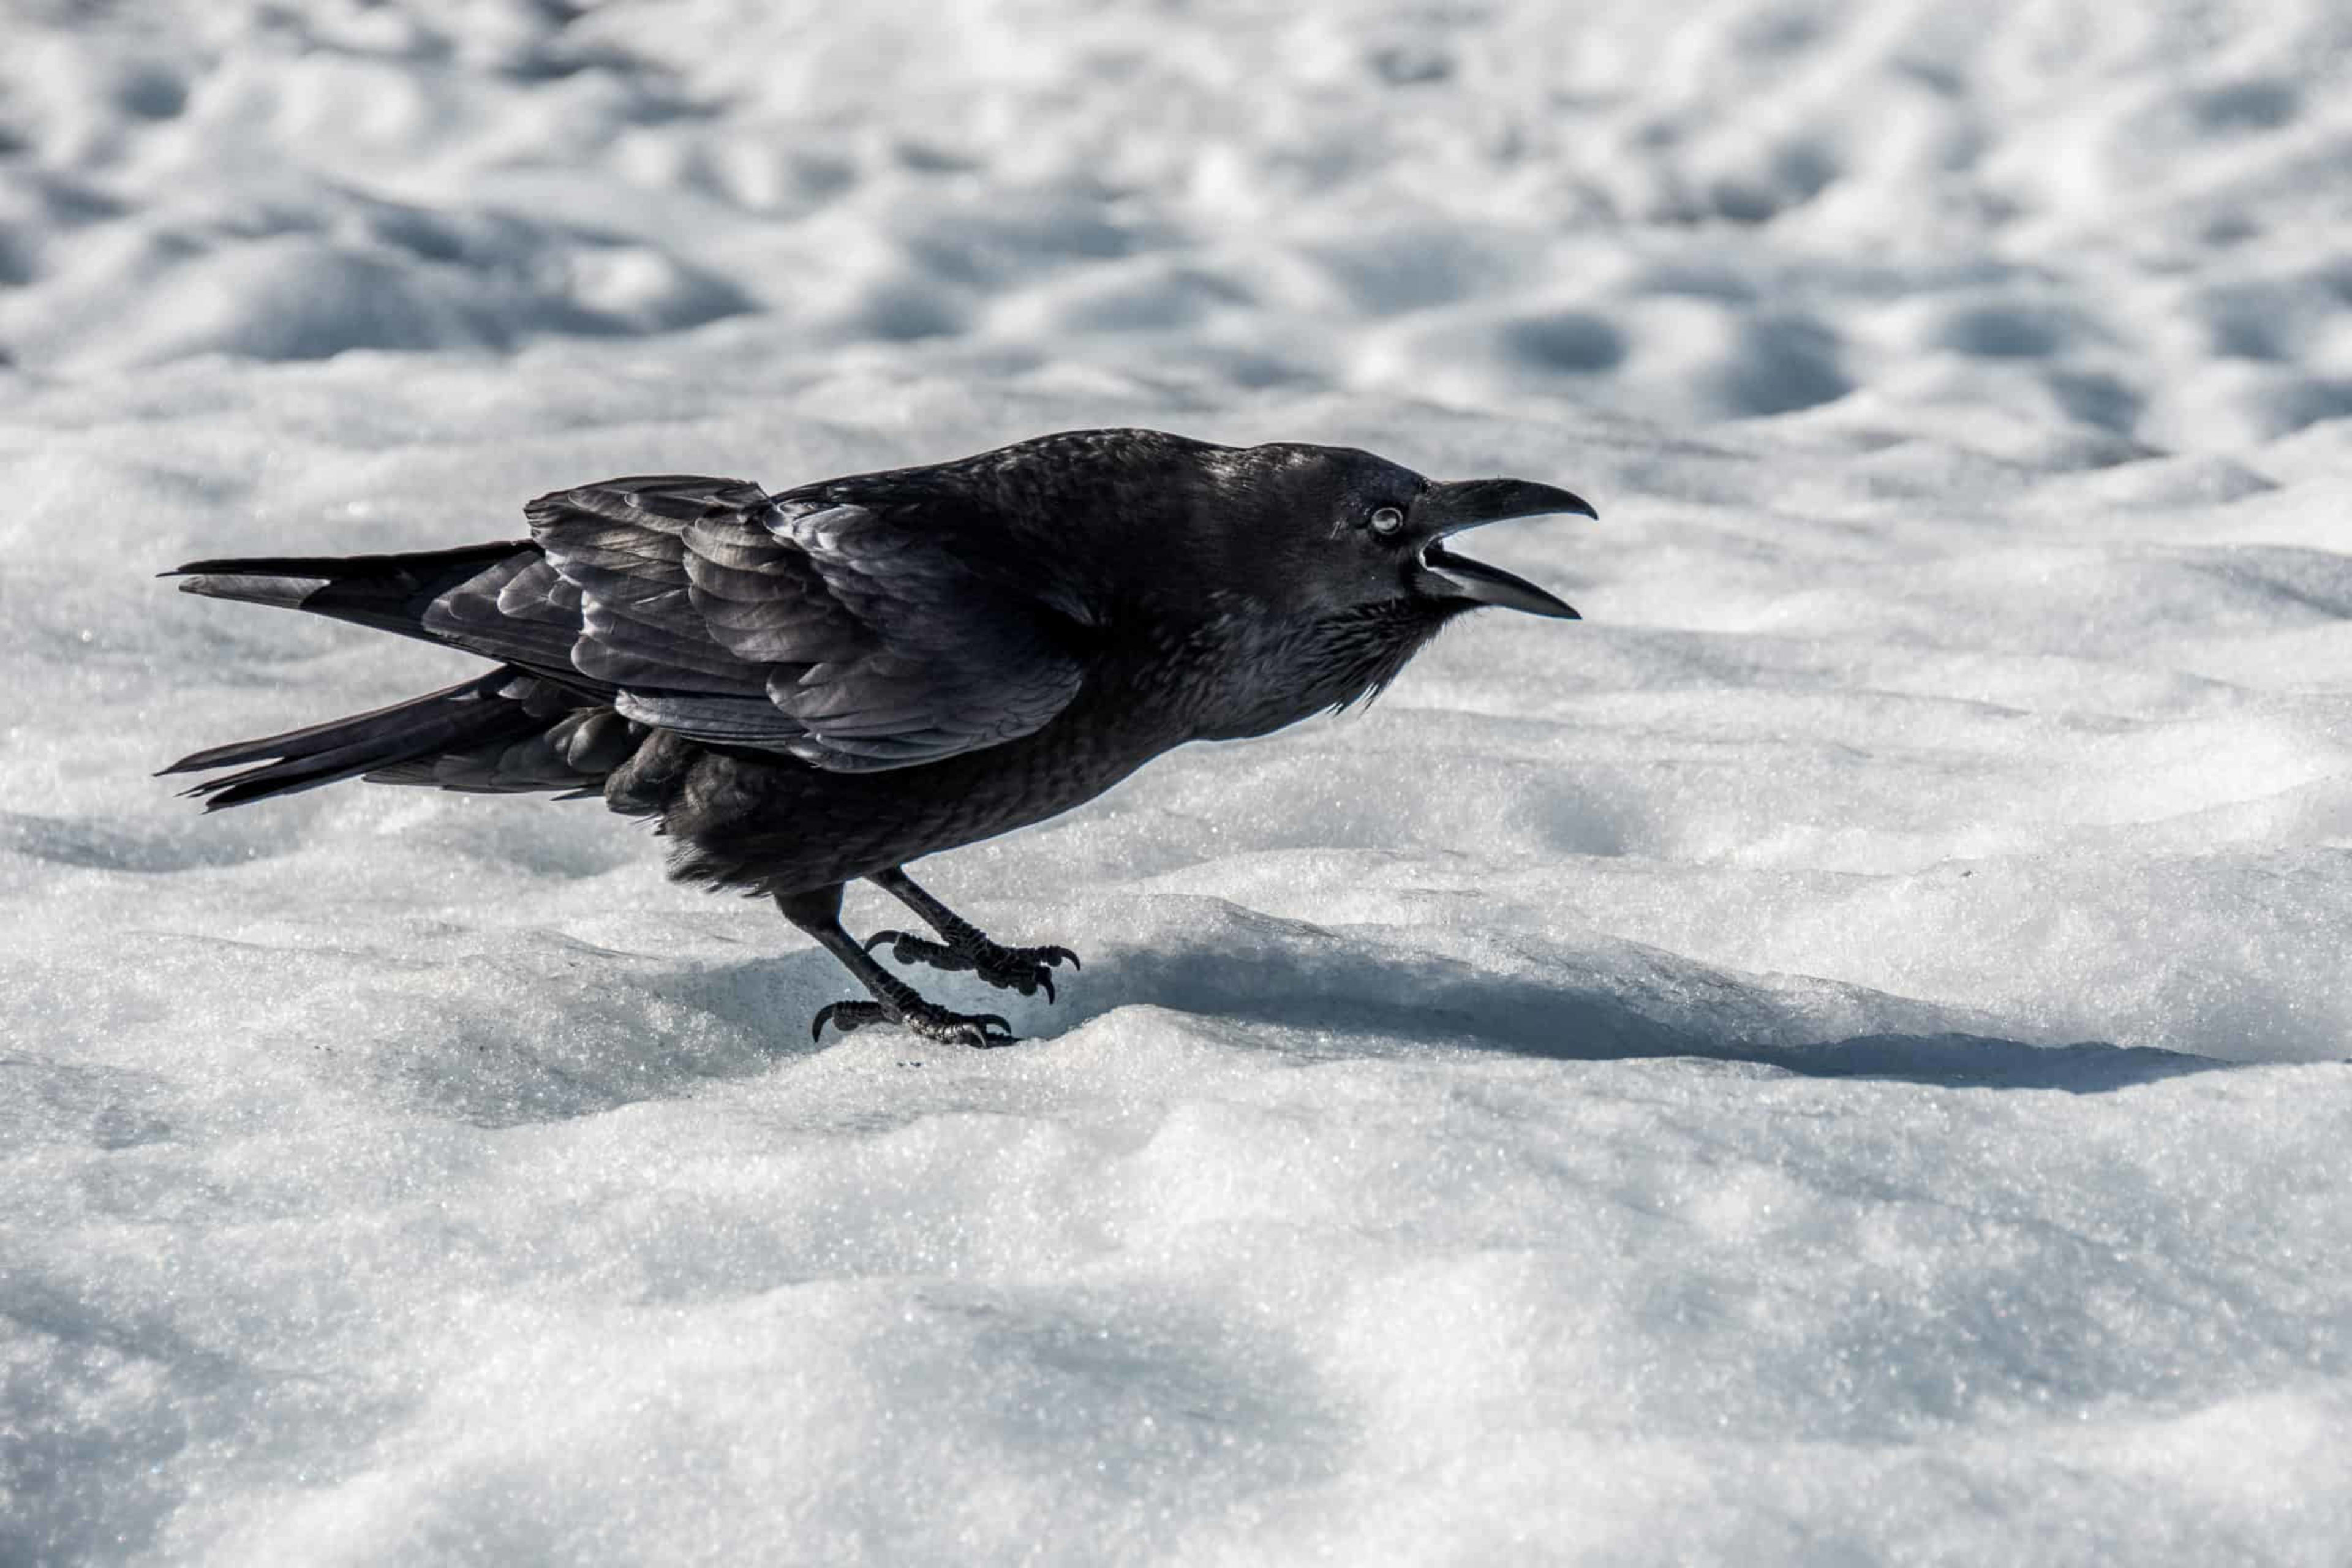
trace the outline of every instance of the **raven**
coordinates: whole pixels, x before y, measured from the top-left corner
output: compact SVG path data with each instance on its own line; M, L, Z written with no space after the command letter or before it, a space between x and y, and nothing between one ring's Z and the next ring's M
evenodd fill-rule
M163 773L243 768L189 789L215 810L353 777L464 791L601 795L612 811L658 820L677 879L772 897L786 918L832 952L872 994L819 1011L811 1034L892 1021L932 1040L992 1047L1013 1038L1002 1016L961 1015L929 1002L875 959L874 949L1050 1000L1066 947L1001 947L922 889L904 870L908 861L1042 821L1095 797L1161 752L1192 740L1253 737L1379 692L1450 619L1484 605L1573 619L1577 612L1538 586L1449 549L1457 531L1502 519L1594 510L1567 490L1507 478L1439 483L1360 449L1286 443L1236 448L1138 428L1055 434L949 462L829 479L772 494L744 480L678 476L624 478L547 494L524 508L530 538L402 555L211 559L176 568L183 592L299 609L460 648L498 664L480 678L365 714L190 754ZM839 923L845 883L866 878L909 906L937 938L884 930L861 946Z

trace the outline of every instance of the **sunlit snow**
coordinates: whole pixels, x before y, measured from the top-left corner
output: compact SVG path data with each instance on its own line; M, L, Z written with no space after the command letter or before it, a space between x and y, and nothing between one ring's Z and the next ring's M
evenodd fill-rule
M21 3L0 18L0 1563L2306 1563L2352 1556L2352 13L2332 1L1381 5L554 4ZM880 1029L813 1047L808 1016L855 986L767 907L671 888L649 834L595 807L347 785L205 818L149 773L186 751L374 706L462 678L467 660L321 621L178 596L151 574L202 554L364 552L514 537L527 497L618 473L710 471L782 486L1105 423L1366 446L1433 475L1520 474L1588 495L1602 515L1497 527L1479 552L1564 595L1584 624L1485 614L1451 631L1370 711L1169 756L1083 812L925 865L936 891L1003 939L1082 951L1057 1007L926 973L940 1000L1009 1013L1023 1047L960 1053ZM869 889L851 925L896 923Z

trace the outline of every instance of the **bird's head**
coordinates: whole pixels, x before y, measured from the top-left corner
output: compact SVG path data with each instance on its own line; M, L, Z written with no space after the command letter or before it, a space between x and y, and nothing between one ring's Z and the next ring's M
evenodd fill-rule
M1254 592L1282 612L1317 615L1417 611L1439 621L1468 609L1495 605L1556 618L1580 618L1570 605L1531 582L1458 552L1448 541L1482 524L1545 514L1598 515L1587 501L1563 489L1510 478L1438 482L1361 449L1277 443L1233 451L1227 472L1229 518L1241 524L1229 533L1233 565L1246 572Z
M1202 618L1222 674L1214 711L1204 715L1202 734L1222 738L1262 733L1323 709L1343 707L1382 689L1442 626L1468 610L1495 605L1556 618L1577 619L1577 612L1546 589L1454 550L1454 536L1485 523L1549 513L1595 515L1590 504L1562 489L1509 479L1437 482L1361 449L1278 443L1249 448L1210 448L1210 483L1195 494L1186 560L1209 566L1175 573L1177 598Z

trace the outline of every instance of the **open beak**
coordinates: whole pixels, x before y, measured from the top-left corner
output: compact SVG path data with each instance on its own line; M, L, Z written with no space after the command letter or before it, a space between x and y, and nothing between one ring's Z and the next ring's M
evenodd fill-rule
M1505 478L1432 484L1414 503L1412 516L1417 530L1430 537L1421 555L1423 567L1443 582L1454 596L1555 618L1579 619L1578 612L1558 597L1516 575L1444 549L1444 539L1452 534L1487 523L1528 516L1571 513L1597 519L1596 510L1579 496L1554 487Z

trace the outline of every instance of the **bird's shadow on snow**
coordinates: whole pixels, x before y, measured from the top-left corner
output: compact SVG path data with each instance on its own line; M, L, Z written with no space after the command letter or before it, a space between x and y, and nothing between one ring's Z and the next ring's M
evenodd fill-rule
M1010 1014L1017 1033L1040 1046L1126 1008L1152 1007L1213 1023L1311 1031L1343 1051L1369 1056L1464 1048L1560 1060L1696 1059L1755 1064L1806 1077L1890 1080L1955 1087L2097 1093L2237 1064L2184 1053L2091 1043L2051 1047L1973 1034L1874 1032L1808 1041L1794 1005L1772 988L1645 948L1595 955L1581 975L1498 975L1454 959L1365 945L1299 924L1284 932L1255 930L1239 941L1190 940L1100 951L1082 973L1060 973L1061 1003L1008 997L964 975L903 970L930 999L958 1009ZM611 986L576 999L584 1026L536 1043L514 1037L499 1009L440 1023L440 1050L417 1054L412 1030L403 1032L397 1075L413 1093L464 1119L491 1126L570 1119L764 1072L785 1059L823 1054L839 1037L811 1040L807 1023L821 1004L856 993L827 955L811 950L710 965L655 963L621 991L699 1013L715 1027L684 1039L627 1006L598 1026L594 1015L613 1005Z
M1336 948L1309 952L1254 944L1243 950L1123 951L1087 973L1082 994L1070 995L1080 1022L1132 1004L1421 1047L1468 1047L1544 1058L1589 1061L1675 1058L1759 1064L1805 1077L1864 1079L1973 1088L2103 1092L2240 1064L2186 1053L2090 1042L2053 1047L1964 1033L1870 1033L1791 1044L1803 1032L1768 992L1742 990L1732 976L1696 965L1664 986L1658 974L1609 974L1600 983L1581 984L1485 973L1457 961Z

